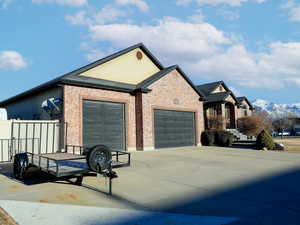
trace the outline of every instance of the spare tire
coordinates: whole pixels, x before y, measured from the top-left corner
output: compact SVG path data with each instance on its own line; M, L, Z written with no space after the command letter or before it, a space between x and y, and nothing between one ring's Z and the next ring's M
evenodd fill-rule
M98 172L100 172L109 169L111 162L112 157L110 149L106 146L102 145L99 145L92 147L89 151L87 155L87 163L91 171Z

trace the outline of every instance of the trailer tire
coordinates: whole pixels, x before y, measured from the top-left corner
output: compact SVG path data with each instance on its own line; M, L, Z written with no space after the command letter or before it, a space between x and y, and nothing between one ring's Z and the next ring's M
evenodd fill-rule
M110 149L106 146L102 145L96 145L90 149L87 155L87 163L91 171L97 172L101 172L110 168L111 164L111 161L112 157Z
M25 178L26 171L29 163L28 162L28 157L26 153L19 153L14 156L13 167L13 173L15 178L20 180L24 180Z

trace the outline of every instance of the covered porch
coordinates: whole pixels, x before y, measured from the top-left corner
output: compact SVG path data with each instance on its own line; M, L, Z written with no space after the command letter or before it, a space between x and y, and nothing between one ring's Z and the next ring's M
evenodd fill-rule
M237 125L236 122L236 110L237 106L233 103L229 101L223 101L225 102L211 103L204 104L205 129L235 129Z

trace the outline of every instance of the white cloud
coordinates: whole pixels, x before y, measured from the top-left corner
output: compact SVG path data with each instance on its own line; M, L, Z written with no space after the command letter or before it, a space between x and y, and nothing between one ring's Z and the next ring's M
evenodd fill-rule
M110 5L108 5L104 7L99 11L93 15L94 22L97 24L103 24L116 21L117 20L122 17L125 17L126 15L125 11L122 10L118 8L114 7Z
M95 61L100 59L106 56L98 49L91 49L85 56L88 61Z
M149 25L120 24L116 23L112 24L105 24L89 25L90 40L98 46L109 43L115 50L124 48L137 43L142 42L152 50L166 65L177 64L181 65L188 74L195 80L229 80L240 86L253 87L269 88L273 89L285 87L291 85L300 85L300 66L299 62L300 54L300 42L274 42L269 44L259 52L251 52L243 45L241 40L233 35L226 34L212 25L204 22L200 23L185 22L168 17L158 21L156 24ZM101 52L88 50L91 55L87 57L95 59L94 55L98 56L109 54L104 47Z
M300 4L296 4L293 0L291 0L286 3L282 5L282 8L288 10L288 12L289 20L297 22L300 22Z
M232 86L229 86L231 87L228 87L233 93L236 97L244 96L243 95L240 91L240 89L238 89Z
M87 16L85 11L81 11L73 15L66 15L65 19L71 24L73 25L77 25L81 26L88 25L92 23L92 20L89 18Z
M193 2L195 2L201 5L207 4L208 5L214 5L214 6L222 4L227 5L234 7L236 7L240 6L244 3L249 2L262 3L268 0L177 0L176 4L177 3L179 5L187 5Z
M287 43L277 42L275 43L271 43L268 47L268 51L259 53L251 53L241 44L233 46L227 50L221 53L213 55L213 56L201 59L196 63L192 63L188 65L194 73L202 74L204 77L209 78L214 77L218 79L224 79L233 81L242 86L268 88L276 89L291 85L297 85L296 81L300 81L300 66L298 62L300 55L300 42L294 42Z
M18 70L23 68L27 66L27 63L23 56L19 53L15 51L0 51L0 69L9 70Z
M148 5L145 1L141 0L116 0L116 3L122 5L134 5L140 9L141 11L145 12L149 10L149 6Z
M103 24L117 21L118 19L126 16L127 14L122 10L111 5L107 5L96 12L92 12L88 13L85 11L81 11L73 15L67 15L65 18L69 23L73 25L77 25L81 26L88 25Z
M195 14L191 16L188 17L188 19L192 22L198 23L202 23L204 21L204 17L203 13L201 9L197 9Z
M181 5L185 6L191 3L193 0L177 0L176 3L177 5Z
M224 8L221 8L217 10L217 14L223 17L224 19L232 21L235 20L239 19L240 17L239 13L236 11L229 10Z
M122 48L142 41L153 50L166 58L176 58L178 62L178 56L182 57L183 60L187 60L190 58L201 57L210 55L214 53L218 50L218 45L230 44L230 40L220 31L213 26L207 23L196 24L177 20L173 18L165 18L152 25L145 25L117 24L97 25L89 27L92 40L96 42L104 42L108 41L115 47Z
M12 0L0 0L0 4L1 8L5 9L14 1Z
M37 4L48 3L53 3L61 5L66 5L74 7L79 7L84 6L88 4L88 0L32 0L33 3L39 3Z

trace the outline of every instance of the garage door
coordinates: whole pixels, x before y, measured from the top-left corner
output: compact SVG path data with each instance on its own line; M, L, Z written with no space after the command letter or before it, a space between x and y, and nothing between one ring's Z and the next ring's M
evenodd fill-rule
M154 118L155 140L155 148L181 147L184 146L191 146L195 145L195 114L192 112L175 111L165 110L154 110Z
M124 104L120 103L105 102L97 101L83 100L83 142L84 146L89 147L99 144L102 144L107 146L114 150L124 150L125 148L124 108Z

